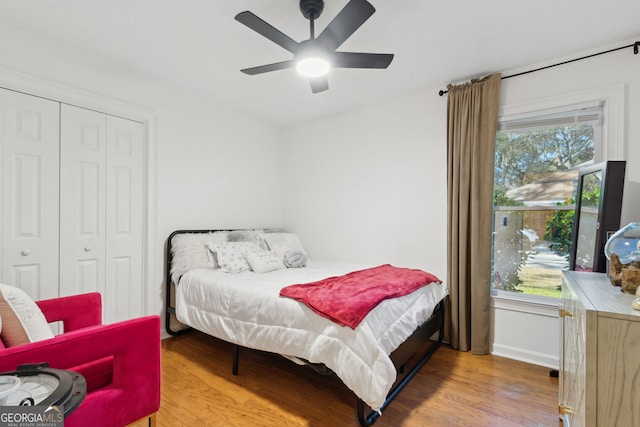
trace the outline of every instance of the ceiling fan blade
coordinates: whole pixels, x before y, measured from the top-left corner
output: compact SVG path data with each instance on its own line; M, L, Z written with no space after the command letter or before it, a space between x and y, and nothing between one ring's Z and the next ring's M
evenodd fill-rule
M317 77L309 78L309 80L311 87L312 91L314 94L320 92L325 91L329 89L328 84L328 80L326 76L321 76L323 77Z
M293 66L293 60L287 60L289 61L284 61L255 67L243 69L240 71L249 75L254 75L289 68Z
M298 47L298 42L297 42L248 10L235 15L236 20L287 50L292 53L295 53Z
M375 8L366 0L351 0L338 14L317 38L320 43L332 51L338 48L348 38L375 12Z
M394 58L393 54L358 53L351 52L334 52L332 59L332 66L336 68L367 68L382 69L387 68Z

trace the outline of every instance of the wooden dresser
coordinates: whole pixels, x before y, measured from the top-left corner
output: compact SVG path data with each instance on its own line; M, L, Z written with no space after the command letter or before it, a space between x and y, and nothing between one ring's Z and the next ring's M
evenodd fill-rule
M640 312L632 308L633 295L623 294L618 287L613 287L605 274L565 271L563 277L560 316L562 322L561 337L561 354L559 394L559 410L565 426L635 427L640 426Z

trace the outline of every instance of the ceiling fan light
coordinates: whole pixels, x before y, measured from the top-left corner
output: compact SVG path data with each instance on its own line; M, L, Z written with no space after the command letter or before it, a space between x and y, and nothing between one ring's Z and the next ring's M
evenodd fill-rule
M310 56L312 57L306 57L296 61L296 69L298 73L306 77L318 77L326 75L329 71L331 67L330 63L326 58L320 57Z

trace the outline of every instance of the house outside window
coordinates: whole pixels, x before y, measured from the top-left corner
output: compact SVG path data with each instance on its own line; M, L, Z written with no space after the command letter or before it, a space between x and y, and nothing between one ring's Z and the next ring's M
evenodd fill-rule
M575 105L549 111L502 118L499 123L496 139L494 193L492 280L494 291L554 298L560 298L561 271L569 267L578 172L580 168L602 160L603 118L603 106L599 101L585 104Z

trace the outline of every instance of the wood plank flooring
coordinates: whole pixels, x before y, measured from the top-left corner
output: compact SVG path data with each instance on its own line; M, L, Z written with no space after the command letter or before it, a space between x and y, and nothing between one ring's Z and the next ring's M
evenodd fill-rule
M238 376L231 375L232 345L198 332L190 332L185 335L164 340L162 346L162 391L161 408L157 415L157 427L196 426L307 426L311 427L358 426L355 413L355 397L336 377L320 375L308 367L301 367L276 355L243 349L240 354L240 371ZM557 413L557 395L558 379L549 377L549 369L495 356L475 356L443 345L387 409L375 425L380 427L493 426L561 426ZM134 426L141 427L146 423L140 422Z

